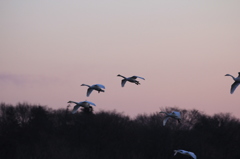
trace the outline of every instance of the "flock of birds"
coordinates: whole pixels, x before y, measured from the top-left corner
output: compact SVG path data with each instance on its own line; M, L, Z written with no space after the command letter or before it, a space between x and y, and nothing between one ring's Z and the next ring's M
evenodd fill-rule
M96 106L96 104L92 102L85 100L86 101L78 102L72 101L68 101L68 103L72 103L76 104L73 109L72 112L72 114L75 114L80 107L84 107L82 108L89 110L87 111L91 111L93 110L92 106ZM104 92L105 86L101 84L97 84L91 85L92 86L85 84L80 85L82 86L86 86L88 87L86 95L88 98L94 89L96 91L99 92L97 93ZM135 76L129 77L125 77L119 74L116 76L123 78L121 82L121 86L124 87L127 81L133 83L137 84L135 85L140 85L140 82L136 79L139 78L145 80L143 77Z
M92 102L88 101L84 101L80 102L69 101L68 103L72 103L76 104L73 109L72 112L72 114L76 113L79 108L82 107L91 111L93 110L92 106L96 106L97 105ZM160 113L164 113L165 115L163 122L163 126L165 126L169 118L172 118L178 121L178 123L181 123L181 113L176 111L172 111L171 113L164 112L160 112ZM138 79L146 80L142 77L137 76L125 77L121 75L119 73L117 76L123 78L121 82L121 86L124 87L127 81L128 82L135 83L136 85L140 85L140 82L136 79L140 78ZM81 86L86 86L88 87L86 96L89 97L93 90L98 91L98 93L103 92L104 92L105 86L101 84L95 84L91 86L86 84L82 84ZM235 77L229 74L224 75L227 76L229 76L233 78L234 82L231 86L230 92L232 95L240 83L240 72L238 72L238 77ZM174 156L178 153L189 156L194 159L197 159L196 155L192 152L183 150L178 149L180 150L174 150Z

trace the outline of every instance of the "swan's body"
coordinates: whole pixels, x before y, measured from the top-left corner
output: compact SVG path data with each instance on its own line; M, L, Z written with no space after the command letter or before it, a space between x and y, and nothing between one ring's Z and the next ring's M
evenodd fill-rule
M165 126L167 121L170 117L176 119L180 124L181 122L181 116L180 112L174 111L170 112L172 113L162 112L159 113L163 113L167 115L165 116L163 122L163 126Z
M194 159L197 159L196 155L192 152L183 150L174 150L174 157L177 153L181 153L181 154L189 156Z
M127 81L132 83L136 83L134 84L138 85L141 83L135 79L139 78L145 80L143 77L136 76L128 77L128 78L123 76L119 74L117 76L124 78L123 79L121 83L121 86L124 87L124 86Z
M76 104L73 109L72 112L72 114L76 113L80 106L81 107L86 108L92 110L92 106L90 105L97 106L95 104L89 101L85 101L79 102L70 101L67 103L75 103Z
M89 96L93 90L99 91L98 92L98 93L102 92L106 92L102 89L105 89L105 86L100 84L95 84L91 86L89 85L83 84L80 86L85 86L89 87L87 91L87 96Z
M239 74L238 77L235 78L235 77L229 74L224 75L227 76L228 76L232 77L235 82L231 85L231 88L230 93L233 94L235 90L238 86L240 83L240 72L237 73Z

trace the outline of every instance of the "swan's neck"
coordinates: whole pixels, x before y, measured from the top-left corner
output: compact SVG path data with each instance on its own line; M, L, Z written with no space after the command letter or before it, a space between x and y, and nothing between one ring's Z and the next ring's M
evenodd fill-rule
M163 114L169 115L169 113L165 112L159 112L161 113L165 113Z
M70 101L67 103L73 103L78 104L78 103L74 101Z
M89 86L91 85L84 84L80 85L83 86L91 87Z
M237 79L233 76L229 74L227 75L231 77L232 77L235 82L236 80Z
M123 76L119 74L118 76L119 76L125 79L126 77Z

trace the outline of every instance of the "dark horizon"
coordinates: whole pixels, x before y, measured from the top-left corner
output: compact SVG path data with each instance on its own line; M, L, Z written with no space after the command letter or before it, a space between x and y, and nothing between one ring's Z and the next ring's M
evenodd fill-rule
M162 124L164 115L157 112L150 115L139 115L134 119L115 111L102 111L90 113L80 109L76 114L71 114L71 110L65 109L52 109L45 106L20 103L15 106L1 103L0 108L0 158L17 159L35 158L70 159L82 158L87 159L150 159L188 158L180 153L173 157L174 150L181 149L194 152L198 159L204 158L207 159L222 159L231 158L236 159L240 157L240 151L237 150L240 146L240 120L227 113L221 113L211 116L203 113L195 109L189 110L172 107L168 107L165 111L169 112L173 110L181 111L182 117L181 125L176 120L169 119L165 127Z

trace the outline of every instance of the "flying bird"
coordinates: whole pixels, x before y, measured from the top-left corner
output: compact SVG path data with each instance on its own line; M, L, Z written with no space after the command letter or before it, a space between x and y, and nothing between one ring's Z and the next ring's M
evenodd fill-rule
M76 104L73 109L72 112L72 114L75 114L79 108L80 107L86 108L92 110L92 106L90 105L97 106L95 104L89 101L76 102L74 101L68 101L68 103L75 103Z
M194 159L197 159L196 155L192 152L183 150L174 150L174 157L177 153L181 153L181 154L189 156Z
M90 95L93 90L99 91L98 92L98 93L102 92L106 92L102 89L105 89L105 86L100 84L95 84L91 86L86 84L82 84L81 86L85 86L89 87L87 91L87 97Z
M238 77L235 78L235 77L229 74L224 75L227 76L231 76L233 78L234 82L231 86L230 93L233 94L235 90L238 86L240 83L240 72L237 73L239 74Z
M180 112L174 111L170 112L172 113L162 112L159 113L163 113L167 115L165 116L163 122L163 126L165 126L167 121L169 118L173 118L177 120L179 124L180 122L181 124L181 116Z
M123 76L119 74L116 76L122 77L123 78L121 84L121 85L123 88L125 84L128 80L128 82L135 83L137 85L139 85L141 83L135 79L139 78L145 80L143 77L136 76L128 77L128 78Z

